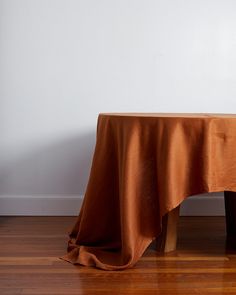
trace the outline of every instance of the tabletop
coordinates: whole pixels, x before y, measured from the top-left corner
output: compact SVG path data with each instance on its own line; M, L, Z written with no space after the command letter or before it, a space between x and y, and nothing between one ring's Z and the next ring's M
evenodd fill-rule
M214 117L219 118L236 118L236 114L213 113L134 113L130 112L132 113L101 113L98 115L105 116L109 116L128 117L154 117L173 118L210 118Z

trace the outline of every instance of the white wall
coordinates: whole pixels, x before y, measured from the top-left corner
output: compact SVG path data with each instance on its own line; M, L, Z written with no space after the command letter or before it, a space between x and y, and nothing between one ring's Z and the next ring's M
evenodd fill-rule
M120 111L163 112L217 112L236 113L236 1L232 0L86 0L0 0L0 195L3 199L21 196L72 196L83 195L87 181L95 139L96 121L99 112Z

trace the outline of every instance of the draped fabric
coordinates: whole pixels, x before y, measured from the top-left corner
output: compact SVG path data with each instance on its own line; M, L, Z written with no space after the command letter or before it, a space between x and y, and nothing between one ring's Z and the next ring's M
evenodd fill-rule
M133 113L127 114L106 113L98 115L96 143L90 175L81 210L77 220L69 235L68 252L61 258L74 264L97 267L106 270L118 270L131 267L136 263L150 243L160 234L162 217L177 206L189 196L201 193L223 191L236 191L236 115L210 114L153 114L145 113L137 114Z

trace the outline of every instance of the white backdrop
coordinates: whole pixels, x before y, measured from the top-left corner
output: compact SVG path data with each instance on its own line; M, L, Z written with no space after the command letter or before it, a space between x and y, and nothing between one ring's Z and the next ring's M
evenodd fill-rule
M101 112L139 111L144 112L215 112L236 113L236 1L230 0L76 0L0 0L0 198L2 214L10 213L18 214L37 213L36 206L43 214L50 202L60 204L57 213L69 214L75 211L73 202L83 195L86 185L94 146L97 115Z

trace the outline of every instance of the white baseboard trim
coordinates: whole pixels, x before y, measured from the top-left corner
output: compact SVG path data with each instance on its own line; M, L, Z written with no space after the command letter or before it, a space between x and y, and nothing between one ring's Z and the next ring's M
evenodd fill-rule
M225 212L224 197L223 193L220 193L216 192L218 193L204 194L187 198L181 205L180 212L181 217L182 216L225 216Z
M0 215L5 216L77 216L79 212L82 202L84 196L70 195L66 196L50 195L38 195L28 196L14 195L16 196L8 195L2 195L0 198ZM223 193L211 193L213 194L208 194L190 197L181 204L180 214L182 216L225 216Z
M3 196L3 194L0 198L0 215L12 215L16 216L20 215L27 216L74 216L78 215L80 208L82 204L83 196L71 195L66 196L66 195L61 196L59 195L34 195L30 196L14 195L16 196L10 195Z

